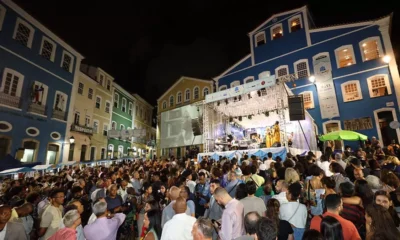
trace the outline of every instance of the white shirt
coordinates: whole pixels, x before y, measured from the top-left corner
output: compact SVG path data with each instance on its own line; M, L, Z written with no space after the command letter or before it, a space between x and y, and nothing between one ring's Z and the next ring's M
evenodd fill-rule
M88 221L88 225L94 222L97 218L97 216L93 213L92 213Z
M187 187L189 188L191 193L194 193L195 188L196 184L194 181L190 180L188 180L186 184Z
M123 203L125 203L128 195L127 191L128 187L126 187L124 191L121 186L118 190L118 193L121 197L123 201Z
M277 199L279 202L282 207L282 204L288 203L287 197L286 196L286 192L280 192L279 194L272 196L272 198Z
M330 162L326 161L320 163L320 167L323 171L324 169L325 175L328 177L330 177L334 174L329 170Z
M7 228L7 224L6 224L2 231L0 233L0 240L4 240L6 235Z
M272 159L267 159L269 160L264 161L264 164L266 165L266 169L267 171L270 167L270 165L273 161L275 164L276 161Z
M307 209L305 205L297 202L289 202L280 206L279 213L280 211L280 219L288 221L291 224L297 228L305 228L306 224L307 216Z
M182 214L175 214L172 219L165 223L162 231L161 240L192 240L193 238L192 233L191 235L192 228L195 222L196 222L196 218L189 216L185 213L180 213Z

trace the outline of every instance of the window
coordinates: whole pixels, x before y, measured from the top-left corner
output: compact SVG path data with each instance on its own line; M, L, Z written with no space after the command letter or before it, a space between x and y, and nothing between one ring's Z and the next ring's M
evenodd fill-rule
M260 32L255 35L255 45L256 47L259 46L266 44L266 38L264 30L263 32Z
M137 104L136 106L136 115L138 118L139 114L139 108Z
M79 112L75 112L74 119L74 124L79 125L80 117L80 113Z
M111 90L111 81L109 80L107 80L107 90Z
M126 104L127 102L125 98L122 98L122 105L121 110L124 112L126 112Z
M35 140L29 139L25 139L27 140L23 140L23 144L24 152L23 159L22 157L21 162L35 162L36 160L37 152L39 148L39 142Z
M174 104L174 97L171 95L169 99L169 107L172 107Z
M337 67L340 68L346 67L352 65L356 63L354 55L353 46L351 45L347 45L340 47L335 50L336 59Z
M177 104L183 103L182 102L182 93L183 92L179 91L176 96L176 100L177 98L176 103Z
M283 31L282 24L280 23L278 24L277 24L272 27L271 28L271 39L274 40L282 37L283 35Z
M120 124L120 129L121 131L125 129L124 125L122 124Z
M194 99L199 99L199 87L195 87L193 91L194 93Z
M293 17L288 20L289 28L289 32L295 32L301 29L302 28L301 15L297 15Z
M372 98L390 95L391 93L391 89L389 83L388 77L389 76L381 74L383 75L377 75L367 78L368 85L370 97Z
M64 93L57 91L56 92L54 105L54 109L58 111L65 112L66 110L66 106L68 98L68 96Z
M0 5L0 32L2 29L2 27L4 20L6 12L6 8L2 5Z
M73 63L73 56L69 53L64 50L63 53L62 58L61 67L65 70L72 73L73 65L74 61Z
M111 103L108 101L106 101L105 107L105 111L106 113L110 113L110 109Z
M294 63L294 67L296 75L297 79L306 78L309 76L309 71L308 60L306 59L301 59Z
M230 88L232 88L240 85L240 81L239 80L235 80L237 81L232 81L234 82L230 83Z
M90 88L88 90L88 97L89 99L93 99L93 90L94 89Z
M29 89L30 99L28 110L30 113L34 113L44 115L46 115L46 106L47 100L48 86L40 82L36 81L34 81L32 88Z
M26 130L26 134L30 136L34 137L38 136L40 132L39 129L38 129L35 127L28 127Z
M250 77L246 77L244 80L245 85L247 83L253 82L254 81L254 77L252 76L248 76Z
M144 108L140 107L140 116L143 120L143 109Z
M343 101L346 102L354 101L362 99L362 96L360 84L358 80L351 80L353 81L348 81L344 83L341 84L341 88L343 97Z
M23 45L31 49L33 40L35 30L34 29L34 28L25 21L19 18L17 18L16 25L14 30L13 39L14 39Z
M162 109L166 109L167 107L167 103L168 102L164 101L162 103Z
M204 97L209 94L209 88L208 87L204 87L203 90L203 97Z
M85 120L85 126L88 127L90 126L90 116L86 115Z
M282 77L287 75L289 74L288 67L287 65L282 65L278 67L275 70L275 75L278 79L278 77Z
M190 97L191 93L190 94L190 89L186 89L185 92L185 102L188 101L190 101Z
M101 74L99 76L99 84L102 86L104 86L104 76L105 75Z
M227 89L227 85L223 85L219 87L219 91L222 91Z
M381 43L379 37L369 37L371 38L364 39L364 40L360 42L360 49L363 61L367 61L379 58L383 56L383 52Z
M53 41L48 38L44 36L43 35L40 51L40 55L44 58L50 61L54 62L55 55L56 49L56 45Z
M78 90L78 94L84 95L83 94L84 84L80 82L79 81Z
M116 130L116 122L114 120L112 123L112 130Z
M94 133L98 133L99 121L97 120L93 120L93 131Z
M312 91L306 91L299 94L303 95L304 108L307 109L312 109L314 108L314 104L313 93Z
M100 96L96 96L96 100L95 107L98 109L100 109L101 105L101 97Z
M265 71L261 72L258 76L259 80L265 78L270 77L270 71Z
M103 135L106 136L107 136L108 128L108 124L103 124Z
M117 108L118 108L119 104L119 94L115 93L114 96L114 107Z
M1 85L0 92L14 97L20 97L21 95L22 88L24 77L23 75L11 69L7 68L4 69L2 84Z
M128 108L128 113L131 117L133 114L133 104L130 102L129 101Z

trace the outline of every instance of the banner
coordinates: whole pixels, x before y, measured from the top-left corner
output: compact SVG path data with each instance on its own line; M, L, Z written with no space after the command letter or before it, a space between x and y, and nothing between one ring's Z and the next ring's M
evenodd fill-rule
M334 84L333 82L331 69L332 69L330 60L328 56L324 55L314 60L313 63L314 70L316 81L317 90L320 107L321 115L322 119L331 119L335 117L339 117L339 111Z
M221 91L206 95L206 103L208 103L218 101L229 98L234 97L248 93L254 91L261 90L259 89L270 87L275 85L276 83L275 75L271 75L273 76L266 77L252 82L237 86Z
M125 139L133 137L145 137L146 135L146 129L130 129L128 130L108 130L108 138L121 138Z

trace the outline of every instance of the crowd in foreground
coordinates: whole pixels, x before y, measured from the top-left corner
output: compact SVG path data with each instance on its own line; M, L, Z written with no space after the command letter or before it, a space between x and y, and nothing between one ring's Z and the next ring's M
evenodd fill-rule
M52 240L97 240L128 239L161 240L216 240L249 239L266 240L279 239L290 240L313 239L342 240L373 239L384 240L400 239L400 162L398 158L399 148L395 143L383 149L375 139L353 152L348 146L343 153L334 153L329 147L319 159L311 152L303 156L288 155L284 161L270 153L263 160L251 155L229 160L224 158L216 160L206 157L198 162L192 159L175 159L123 161L108 167L90 167L76 166L43 175L36 173L34 177L23 176L20 180L3 179L0 212L0 239L15 240L35 239Z

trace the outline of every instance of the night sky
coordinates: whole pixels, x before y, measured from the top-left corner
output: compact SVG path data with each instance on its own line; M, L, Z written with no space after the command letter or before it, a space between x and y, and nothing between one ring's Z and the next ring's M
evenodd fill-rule
M399 61L400 41L400 10L394 6L395 1L382 0L378 1L296 1L280 0L276 1L260 0L235 1L217 0L196 0L104 1L105 2L86 0L82 1L50 1L14 0L24 9L86 57L84 62L100 67L115 77L116 81L126 89L142 96L152 104L156 104L156 99L174 83L182 75L205 79L210 79L218 75L250 52L247 33L255 28L273 14L297 8L307 4L317 27L375 19L393 13L392 40Z

